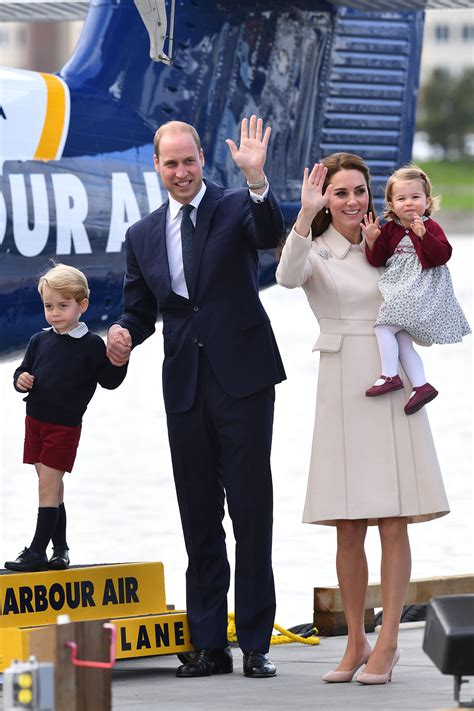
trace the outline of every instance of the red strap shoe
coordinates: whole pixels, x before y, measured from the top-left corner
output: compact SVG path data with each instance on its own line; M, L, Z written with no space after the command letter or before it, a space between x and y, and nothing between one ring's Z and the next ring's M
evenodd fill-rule
M401 378L397 375L392 377L381 375L379 379L383 379L385 382L380 385L374 385L366 391L365 395L368 397L373 397L383 395L389 392L401 389L403 388L403 384Z
M404 408L404 411L406 415L414 414L435 398L438 396L438 392L430 383L426 383L421 386L413 387L414 394L409 399Z

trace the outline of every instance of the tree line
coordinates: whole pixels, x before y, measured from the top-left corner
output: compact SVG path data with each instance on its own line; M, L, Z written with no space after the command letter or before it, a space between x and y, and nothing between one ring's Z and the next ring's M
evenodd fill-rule
M451 159L460 158L474 158L472 146L474 142L474 68L468 68L458 76L441 67L433 70L429 78L420 88L420 101L418 109L417 130L426 132L429 143L433 146L439 146L442 150L445 158Z

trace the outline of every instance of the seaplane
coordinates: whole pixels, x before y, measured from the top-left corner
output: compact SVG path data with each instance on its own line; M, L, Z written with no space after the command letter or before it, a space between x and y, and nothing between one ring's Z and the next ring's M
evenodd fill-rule
M325 0L220 0L75 0L1 0L0 22L84 19L80 40L63 68L54 74L0 66L0 355L7 356L24 347L30 336L45 324L36 288L38 277L53 261L73 264L87 273L93 295L87 321L93 330L104 331L120 312L124 264L124 236L128 226L160 205L167 197L153 168L153 135L159 125L174 118L194 124L201 136L206 160L205 177L227 186L240 186L244 183L230 156L224 139L237 136L241 117L258 112L273 129L267 162L268 176L289 225L298 209L302 169L334 151L345 150L361 154L372 168L374 194L381 204L381 187L390 171L411 158L425 11L431 8L469 8L471 0ZM274 283L275 253L261 252L260 279L261 287Z

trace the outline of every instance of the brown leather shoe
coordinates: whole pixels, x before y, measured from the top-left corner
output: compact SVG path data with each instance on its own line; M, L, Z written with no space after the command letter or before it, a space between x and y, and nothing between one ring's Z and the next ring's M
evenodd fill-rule
M425 383L423 386L413 387L413 391L415 394L410 397L405 406L404 409L406 415L412 415L418 411L435 398L438 396L438 392L430 383Z
M232 673L233 669L233 661L230 646L224 648L195 650L192 660L185 663L177 669L176 676L180 678L185 678L209 676L216 674Z
M397 375L392 377L381 375L379 379L383 379L385 382L380 385L374 385L366 391L365 395L368 397L373 397L383 395L389 392L401 389L403 388L403 384L401 378Z

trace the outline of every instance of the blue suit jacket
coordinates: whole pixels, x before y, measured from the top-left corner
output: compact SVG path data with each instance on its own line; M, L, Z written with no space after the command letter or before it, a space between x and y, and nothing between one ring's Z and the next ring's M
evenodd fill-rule
M283 380L286 376L268 317L259 299L258 280L258 250L276 247L283 234L284 224L280 208L272 194L262 203L253 203L246 189L225 189L207 182L207 189L198 209L193 245L193 270L190 299L183 298L172 291L170 277L165 236L167 203L129 228L126 237L126 273L124 285L124 309L118 323L131 332L133 347L142 342L154 332L158 308L162 314L164 343L163 386L165 405L168 412L183 412L192 407L195 398L200 342L204 348L216 376L224 390L233 397L242 398Z

